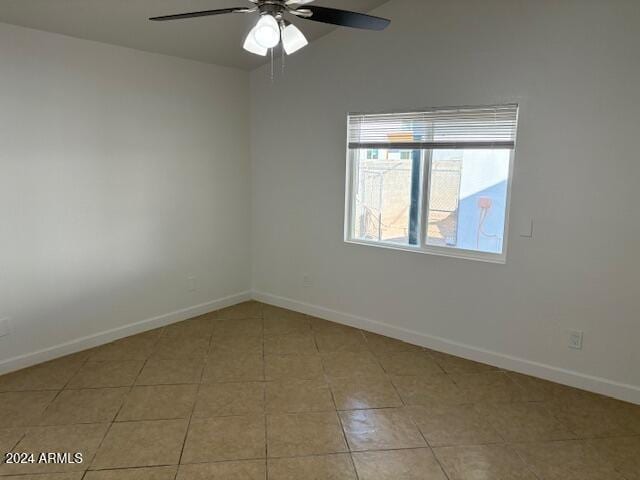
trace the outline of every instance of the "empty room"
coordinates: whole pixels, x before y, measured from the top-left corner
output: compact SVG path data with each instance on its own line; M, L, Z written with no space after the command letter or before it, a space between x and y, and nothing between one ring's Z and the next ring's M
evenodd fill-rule
M640 219L637 197L640 192L640 1L623 0L0 0L0 480L640 480Z

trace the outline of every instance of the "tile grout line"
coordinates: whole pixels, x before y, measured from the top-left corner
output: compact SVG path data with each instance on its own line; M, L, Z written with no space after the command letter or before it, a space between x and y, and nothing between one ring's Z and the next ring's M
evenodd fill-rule
M135 386L137 378L139 377L149 358L149 356L147 356L140 367L127 392L124 396L117 411L109 424L91 459L91 463L87 467L84 472L82 478L83 480L86 475L98 454L98 453L111 429L116 422L118 416L122 410L127 400L127 398ZM162 327L158 336L154 343L154 348L164 332L164 327ZM89 358L88 358L85 364L89 362Z
M359 474L357 470L353 456L353 453L347 437L346 431L339 410L338 410L334 392L324 365L324 362L321 361L324 376L324 380L330 393L331 397L335 410L335 414L339 423L343 439L347 450L346 454L347 454L354 473L356 480L359 480ZM317 349L317 341L314 333L314 341L316 344Z
M85 359L79 362L79 366L72 375L70 375L67 381L63 385L56 393L47 404L38 418L41 420L43 419L47 411L55 401L62 393L73 379L88 362L91 355L87 355ZM26 437L26 431L24 435ZM47 391L52 391L51 389Z
M399 398L403 406L403 409L423 439L427 447L446 478L448 480L451 478L440 460L437 456L433 448L411 415L407 410L408 406L403 397L395 384L391 378L389 380L391 384Z
M120 413L138 377L141 373L144 368L148 359L148 356L142 363L142 365L138 371L136 377L132 381L127 392L124 396L117 411L116 412L109 423L102 438L97 446L89 464L87 466L83 473L82 480L87 474L106 438L112 427L116 421L117 417ZM163 334L164 326L158 335L158 339ZM88 357L85 365L89 363L90 356ZM155 348L155 343L158 341L156 338L156 342L153 343Z
M539 475L537 471L533 466L529 464L516 448L513 448L509 446L506 447L512 450L529 472L531 472L534 477L538 480L543 480L543 478Z
M200 389L204 378L204 374L208 364L208 355L205 355L205 359L203 367L200 373L200 380L196 388L195 397L187 423L178 460L176 471L176 475L173 479L177 478L182 460L183 455L190 429L194 413L199 400ZM213 342L214 319L211 317L211 330L207 349L207 353L211 350Z
M265 339L265 328L264 307L262 303L260 308L262 323L262 369L263 401L264 429L265 449L264 447L265 455L264 461L265 469L265 480L269 480L268 441L268 429L267 406L266 376Z

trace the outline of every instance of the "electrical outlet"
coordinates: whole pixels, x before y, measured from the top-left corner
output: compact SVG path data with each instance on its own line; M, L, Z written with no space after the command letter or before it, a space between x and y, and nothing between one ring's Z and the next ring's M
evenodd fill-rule
M188 280L188 290L189 292L193 292L197 290L197 280L195 276L191 276L193 277L188 277L187 282Z
M581 331L569 331L569 335L568 344L569 348L577 350L581 350L583 347L583 337L584 333Z
M2 318L4 319L0 319L0 337L2 337L10 334L9 318Z
M303 277L303 286L306 287L311 287L312 285L312 279L310 274L304 274Z

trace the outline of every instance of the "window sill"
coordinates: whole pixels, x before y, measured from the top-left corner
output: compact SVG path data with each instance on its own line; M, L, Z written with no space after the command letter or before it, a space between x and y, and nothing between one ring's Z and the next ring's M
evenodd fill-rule
M346 244L374 247L399 251L440 256L477 261L481 262L497 264L506 264L506 252L502 254L493 254L461 249L452 249L444 247L415 247L390 243L351 239L344 239Z

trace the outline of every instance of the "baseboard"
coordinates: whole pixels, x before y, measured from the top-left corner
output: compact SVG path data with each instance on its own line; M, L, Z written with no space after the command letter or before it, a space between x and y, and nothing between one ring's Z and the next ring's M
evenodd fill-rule
M443 338L424 334L378 321L306 303L260 291L253 291L252 296L257 301L288 309L398 339L413 344L502 368L601 394L640 405L640 387L622 383L565 369L464 344Z
M0 375L24 368L110 342L118 339L191 318L246 301L251 299L251 292L246 291L201 304L185 308L91 335L79 338L37 351L0 361Z

